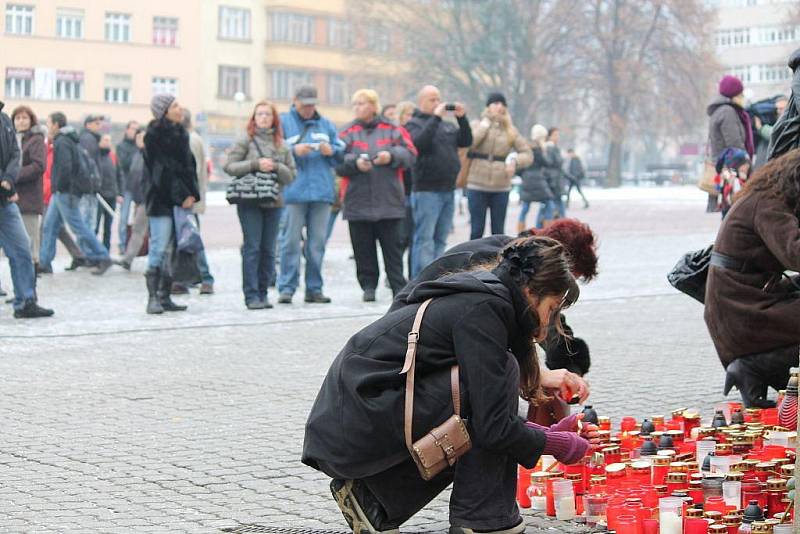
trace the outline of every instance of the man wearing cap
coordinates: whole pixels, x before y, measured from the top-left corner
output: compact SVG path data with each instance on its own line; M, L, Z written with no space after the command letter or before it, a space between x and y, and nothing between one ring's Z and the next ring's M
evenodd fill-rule
M278 279L279 303L290 304L299 284L302 229L306 227L306 239L303 254L305 258L305 303L328 303L332 300L323 294L322 267L330 209L335 199L335 193L333 169L342 156L345 144L338 138L336 128L331 121L321 116L317 110L317 89L312 86L302 86L296 92L294 102L290 111L281 115L281 120L287 145L293 153L297 170L296 179L283 191L286 210L285 225L280 254L280 275Z
M4 103L0 100L0 245L8 257L14 291L14 318L32 318L52 316L53 311L38 306L35 286L36 278L30 250L30 244L16 200L15 185L20 166L21 155L12 121L3 111Z
M79 143L81 147L85 149L96 164L98 169L102 168L100 143L102 126L105 119L103 115L89 114L84 121L84 128L79 137ZM80 207L81 215L89 228L94 229L96 225L97 219L98 201L96 195L97 191L92 191L94 192L82 195L80 201ZM85 243L78 243L83 247Z

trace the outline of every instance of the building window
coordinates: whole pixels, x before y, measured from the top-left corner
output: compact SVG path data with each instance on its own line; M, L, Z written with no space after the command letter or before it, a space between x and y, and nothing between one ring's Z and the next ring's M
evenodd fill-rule
M739 66L737 67L733 67L728 73L740 79L743 83L747 83L752 81L751 70L750 66Z
M353 47L353 36L352 25L350 22L334 18L328 18L328 45L332 47L349 49Z
M797 28L788 26L782 27L763 27L759 28L759 40L760 44L777 44L790 42L794 42L798 40L798 35Z
M220 39L246 40L250 40L250 10L225 6L220 6L219 11L219 30L218 34Z
M249 68L230 66L219 66L219 80L218 93L220 98L234 98L237 93L243 93L247 98L250 94L249 87L250 75Z
M374 52L384 54L389 52L390 48L390 34L389 29L381 25L372 25L368 28L367 37L367 45L368 49Z
M285 100L293 99L296 89L303 85L311 85L313 82L313 77L310 72L295 70L276 70L272 72L271 81L271 98Z
M162 77L152 77L152 90L153 94L170 94L174 96L178 96L178 80L174 78Z
M131 75L115 74L105 74L104 97L104 101L107 103L125 104L130 103L131 79Z
M786 65L778 64L767 65L763 64L759 66L759 83L774 83L787 81L791 79L792 72Z
M178 24L178 18L162 17L153 17L153 44L161 46L168 46L172 47L177 46Z
M273 41L287 42L307 44L313 43L314 39L314 18L310 16L288 13L273 13L271 16L271 37Z
M8 98L17 98L15 99L31 98L33 95L34 69L8 67L10 68L6 68L5 95Z
M84 78L83 72L77 71L56 71L56 88L55 97L59 100L81 100L83 92Z
M56 33L59 38L70 39L83 39L84 15L82 11L74 10L69 10L59 9L57 13L56 28Z
M117 13L106 13L105 24L105 38L107 41L118 42L130 42L130 31L131 17L129 14Z
M34 7L30 5L12 4L6 4L6 10L5 31L10 34L31 35L33 32L33 21Z
M716 46L719 48L726 48L744 46L751 44L751 33L750 28L735 28L717 31L715 35Z
M346 79L343 75L335 74L329 74L327 81L327 99L330 104L339 105L346 105L350 96Z

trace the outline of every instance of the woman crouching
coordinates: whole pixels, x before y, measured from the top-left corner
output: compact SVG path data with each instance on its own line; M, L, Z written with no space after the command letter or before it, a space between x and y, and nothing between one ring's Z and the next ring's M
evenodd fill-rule
M555 429L533 428L517 415L519 394L528 399L540 398L539 368L532 341L544 339L550 319L577 298L578 292L563 246L550 238L532 237L513 241L501 253L499 263L447 276L418 285L407 298L409 305L389 313L353 336L332 364L308 418L302 462L331 476L332 493L354 533L393 532L453 482L450 504L450 533L492 532L519 533L525 530L515 500L517 465L533 468L541 454L552 454L562 462L573 463L582 458L590 444L576 433L559 429L574 427L574 420ZM430 481L423 480L409 453L404 436L404 408L406 377L402 372L409 337L419 306L432 298L419 330L416 358L416 379L412 439L413 443L453 415L450 380L452 366L459 366L461 409L473 448Z

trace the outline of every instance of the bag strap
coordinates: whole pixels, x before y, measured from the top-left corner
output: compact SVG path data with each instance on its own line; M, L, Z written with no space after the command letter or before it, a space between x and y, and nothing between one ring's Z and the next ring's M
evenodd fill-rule
M251 138L251 143L253 143L254 144L256 149L259 154L260 158L265 158L265 157L258 143L255 138Z
M415 373L415 363L420 329L425 312L433 299L428 299L421 304L416 314L411 331L408 335L408 345L404 365L400 374L406 374L405 404L404 417L404 432L407 449L412 450L412 431ZM460 416L460 397L459 374L458 366L454 365L451 369L451 392L455 414Z

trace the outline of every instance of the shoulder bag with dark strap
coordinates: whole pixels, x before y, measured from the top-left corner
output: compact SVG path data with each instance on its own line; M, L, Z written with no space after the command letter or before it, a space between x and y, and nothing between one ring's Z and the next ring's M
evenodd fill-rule
M447 468L453 466L461 456L471 449L471 440L465 425L460 416L460 390L458 365L451 367L451 390L454 409L454 414L442 424L431 430L417 442L412 442L412 432L415 374L415 362L420 329L424 314L433 299L428 299L419 307L411 331L408 335L408 346L404 364L401 374L406 374L404 429L406 445L423 479L430 480Z
M276 172L262 172L253 172L231 180L226 190L226 199L229 204L258 205L279 202L281 188ZM265 157L258 143L254 138L250 140L255 146L261 159Z

